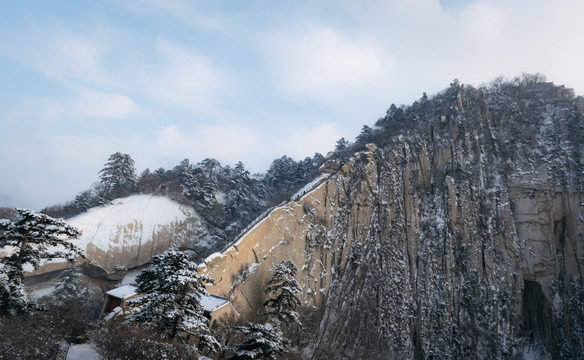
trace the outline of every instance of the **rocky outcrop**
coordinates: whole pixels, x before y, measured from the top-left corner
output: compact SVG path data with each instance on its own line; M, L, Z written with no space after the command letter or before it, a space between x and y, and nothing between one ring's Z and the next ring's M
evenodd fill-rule
M86 259L79 259L79 263L86 263L83 270L92 277L116 280L125 273L126 269L142 266L151 260L152 256L162 253L172 245L187 247L205 246L208 239L206 228L198 215L190 208L163 196L149 195L135 195L124 198L116 199L109 205L93 208L68 220L69 224L79 229L82 235L73 242L85 251ZM35 275L64 268L68 263L52 261L30 274Z
M420 117L409 123L390 122L398 135L386 135L382 147L370 146L344 163L340 170L297 200L273 209L225 251L208 258L200 270L216 278L209 292L230 297L239 315L257 321L263 313L263 291L271 265L290 258L299 268L298 280L303 289L302 302L306 311L319 308L318 329L304 346L303 358L396 358L518 358L529 348L557 358L581 358L584 353L584 289L582 273L584 254L584 166L582 162L584 122L575 100L541 98L526 90L518 100L502 93L489 95L480 90L458 88L453 96L448 92L438 95Z

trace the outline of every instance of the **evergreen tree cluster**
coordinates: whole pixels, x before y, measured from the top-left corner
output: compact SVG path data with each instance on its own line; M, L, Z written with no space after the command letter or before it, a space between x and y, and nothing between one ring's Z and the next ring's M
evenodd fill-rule
M121 197L127 196L134 192L136 188L136 170L134 166L134 161L129 154L124 154L117 152L110 156L103 169L99 171L100 177L100 183L102 187L102 192L101 194L106 201Z
M283 330L286 330L287 336L295 337L298 335L289 330L294 326L298 328L303 325L297 312L301 304L300 297L302 290L297 281L297 268L289 259L278 264L274 264L271 269L273 273L271 278L266 284L265 294L267 298L264 305L268 310L265 316L265 323L261 324L248 322L244 325L235 327L238 333L234 342L227 348L233 355L230 359L244 360L259 359L268 359L272 360L283 358L285 354L289 353L288 349L291 339L284 336Z
M273 266L272 270L273 274L272 278L267 282L267 287L265 291L268 299L263 305L272 310L267 313L267 321L274 324L284 324L288 325L294 323L300 325L300 319L296 310L301 306L299 297L302 291L296 279L298 269L291 261L287 260Z
M111 155L99 173L100 181L95 183L92 187L78 194L73 201L44 209L43 213L56 217L68 218L88 210L89 208L107 204L115 198L136 194L156 194L165 195L183 204L191 206L206 220L210 233L215 237L218 249L233 238L262 212L288 198L313 177L325 159L320 153L299 162L287 156L274 160L266 174L251 174L240 161L235 166L223 165L215 159L207 158L195 164L186 158L172 169L159 168L153 171L146 169L137 177L133 159L130 155L117 152Z
M264 359L275 360L287 353L283 341L283 336L280 329L272 324L260 324L247 322L245 326L239 326L235 328L241 333L242 340L241 344L231 347L234 354L230 359L235 360L243 360Z
M206 293L205 284L213 281L210 277L198 275L198 266L189 260L183 252L170 248L162 254L154 257L151 262L151 268L143 271L136 277L137 291L144 295L130 303L137 310L128 320L148 325L164 338L171 340L180 338L186 341L190 335L195 336L212 349L217 347L218 343L213 338L209 337L208 320L205 316L201 298Z
M74 245L70 240L79 236L78 230L68 225L62 220L52 218L44 214L37 213L28 209L16 209L19 215L18 220L12 221L5 219L0 219L0 253L9 254L0 258L0 315L16 315L26 311L31 304L26 290L23 285L25 266L29 265L36 269L41 265L41 260L60 258L64 258L71 262L75 260L77 256L83 256L83 252Z

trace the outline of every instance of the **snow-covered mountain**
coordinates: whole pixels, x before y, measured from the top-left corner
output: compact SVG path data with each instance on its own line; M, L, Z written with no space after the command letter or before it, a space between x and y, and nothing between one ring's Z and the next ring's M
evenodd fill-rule
M371 143L341 162L333 175L302 190L298 196L264 215L225 251L208 256L200 270L216 280L207 291L228 298L241 320L253 320L263 309L265 284L271 277L271 266L287 259L299 268L297 279L303 291L300 297L307 320L299 341L304 359L493 359L532 358L583 359L584 349L584 279L584 99L574 97L568 89L548 83L516 82L487 89L474 89L454 82L448 90L432 98L423 98L409 107L391 107L385 118L380 119Z
M135 195L124 198L114 199L110 205L93 208L68 220L68 223L81 231L81 236L75 241L76 245L84 250L86 255L86 261L92 264L91 268L95 271L97 266L109 273L113 273L120 269L138 267L150 261L151 257L161 253L172 245L193 247L194 246L204 247L208 245L208 234L205 225L198 214L190 207L185 206L164 196L148 195ZM63 267L64 263L51 262L38 271L47 272Z

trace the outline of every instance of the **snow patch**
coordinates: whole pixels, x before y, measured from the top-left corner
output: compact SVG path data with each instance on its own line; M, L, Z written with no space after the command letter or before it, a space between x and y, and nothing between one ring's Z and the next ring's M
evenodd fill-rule
M42 297L49 295L55 290L55 285L54 281L49 281L47 282L43 282L40 287L31 288L30 294L30 298L34 300L39 299Z
M125 299L132 296L137 294L136 289L136 287L131 285L124 285L122 286L114 289L107 292L106 293L107 295L120 299Z
M210 295L205 295L201 296L201 303L205 311L211 312L211 311L222 306L228 302L227 298L217 296L209 294Z
M150 267L148 265L147 267L143 267L131 269L127 271L127 272L124 276L121 282L122 285L135 285L136 283L136 277L145 269Z
M204 260L204 264L211 262L213 259L218 258L222 259L221 258L225 257L225 254L218 252L216 252L210 255Z
M108 251L125 246L137 245L151 240L153 235L162 229L165 225L182 222L189 218L201 219L193 210L168 198L154 195L135 195L113 200L111 205L93 208L68 220L69 224L79 229L83 233L74 244L85 250L90 244L104 251Z
M102 358L92 344L80 344L78 345L73 345L68 349L66 360L99 360Z
M324 180L330 177L332 175L324 173L322 174L321 174L298 191L290 198L294 201L295 201L299 200L302 196L311 191Z

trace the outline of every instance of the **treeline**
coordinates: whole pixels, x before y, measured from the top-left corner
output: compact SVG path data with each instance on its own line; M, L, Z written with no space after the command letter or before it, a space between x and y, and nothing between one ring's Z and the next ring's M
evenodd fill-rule
M207 158L195 164L186 159L171 169L159 168L155 170L146 169L138 176L131 156L117 152L111 155L99 173L99 181L67 203L44 208L42 212L53 217L62 218L69 218L86 211L90 208L108 204L114 199L135 194L158 194L167 196L183 204L193 207L208 223L211 234L217 237L220 243L231 239L257 216L270 207L288 199L298 189L313 178L325 160L324 156L318 153L301 161L296 161L286 155L274 160L265 174L252 175L240 161L233 166L223 165L215 159Z
M470 123L465 124L459 116L462 112L479 114L489 112L496 118L502 118L503 116L528 117L541 107L550 102L569 104L574 97L574 90L569 88L546 81L546 77L540 73L532 74L525 73L512 79L506 79L501 76L478 88L466 84L462 84L456 79L451 82L448 88L431 97L423 93L422 97L408 106L391 104L385 115L377 120L374 129L364 126L360 135L364 140L360 143L367 143L371 142L381 147L385 146L397 136L402 135L406 136L415 135L421 132L431 133L442 128L447 128L446 124L451 121L458 121L463 131L465 125L470 126ZM482 119L472 119L478 121Z

